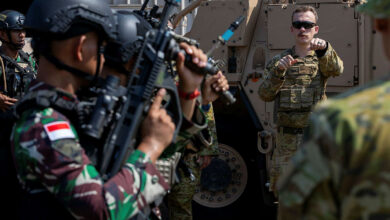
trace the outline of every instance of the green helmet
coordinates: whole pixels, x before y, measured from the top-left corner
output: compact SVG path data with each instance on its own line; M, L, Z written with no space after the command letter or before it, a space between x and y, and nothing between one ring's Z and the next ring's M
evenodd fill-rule
M358 6L357 7L357 11L371 16L375 18L386 18L390 17L390 0L365 0L363 4Z

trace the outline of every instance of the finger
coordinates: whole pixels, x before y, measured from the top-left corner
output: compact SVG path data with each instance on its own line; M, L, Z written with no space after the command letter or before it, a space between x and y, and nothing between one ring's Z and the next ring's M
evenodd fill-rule
M6 106L11 106L15 105L15 103L7 101L5 101L4 104L8 105Z
M193 46L192 47L191 50L192 48L193 52L192 59L193 63L198 64L200 61L200 53L199 49L198 49Z
M7 101L13 102L17 102L18 100L18 99L7 97Z
M161 103L165 94L166 94L166 90L164 89L160 89L155 97L154 101L151 106L150 108L150 112L157 111L160 109Z
M180 47L185 50L187 54L192 55L193 54L193 50L192 50L191 46L185 43L180 43Z

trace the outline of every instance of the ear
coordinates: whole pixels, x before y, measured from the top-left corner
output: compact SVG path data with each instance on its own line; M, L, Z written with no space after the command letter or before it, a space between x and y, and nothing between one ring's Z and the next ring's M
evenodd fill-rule
M0 37L3 39L7 37L8 39L8 37L5 31L4 30L0 30Z
M319 30L319 26L318 25L314 27L315 33L316 34L317 34Z
M85 54L84 54L85 52L84 47L86 43L86 38L88 38L84 35L79 35L81 36L76 37L74 43L74 47L73 45L74 50L73 53L76 60L82 62L84 58Z
M291 26L290 27L290 32L293 33L294 28Z

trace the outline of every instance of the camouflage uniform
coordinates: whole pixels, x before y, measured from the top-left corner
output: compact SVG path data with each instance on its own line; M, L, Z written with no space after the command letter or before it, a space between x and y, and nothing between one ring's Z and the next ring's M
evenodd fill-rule
M390 126L390 81L378 81L369 85L362 89L356 89L325 102L318 107L311 117L311 125L305 134L304 145L292 158L289 169L281 178L278 184L279 191L280 219L339 219L346 220L390 219L390 180L388 176L390 172L390 148L388 147Z
M148 204L162 198L169 187L168 186L147 155L140 151L136 150L129 156L125 165L120 172L106 182L103 181L100 175L87 156L85 151L80 145L80 139L74 125L75 120L69 120L69 115L64 115L55 109L49 107L42 109L32 108L22 113L13 130L13 134L11 138L13 155L19 181L27 195L25 200L30 200L29 206L36 206L38 210L62 207L66 207L67 211L61 210L62 214L67 215L82 219L126 219L141 215L149 209ZM77 98L41 82L31 84L30 92L46 91L55 91L61 101L71 105L79 103ZM49 202L43 207L39 200L29 199L39 195L46 196ZM26 215L35 216L32 212ZM36 211L32 207L30 210Z
M280 179L278 186L280 192L279 201L280 208L279 219L328 219L351 220L390 219L390 180L388 175L390 171L390 150L389 145L390 117L390 77L386 79L379 80L362 87L354 89L325 102L317 107L311 118L310 129L305 130L304 145L291 160L289 169ZM372 0L357 8L378 18L390 18L390 0Z
M275 191L276 182L279 176L287 167L287 161L294 153L300 144L302 139L303 129L308 126L308 118L313 107L318 101L326 99L325 91L327 79L332 76L339 76L343 71L343 61L337 56L336 52L328 42L327 47L324 51L316 51L301 59L295 52L295 47L287 50L273 58L267 65L265 71L265 79L259 88L259 94L261 99L268 102L275 101L275 108L274 110L276 123L278 131L276 139L276 147L273 151L271 160L270 179L270 190ZM290 55L298 61L285 71L278 68L279 60L286 55Z
M169 215L169 220L192 220L192 200L195 193L196 186L200 184L200 176L201 174L200 165L198 161L199 156L214 156L218 155L218 146L216 128L213 109L210 103L209 109L205 109L208 122L208 130L203 130L210 133L204 136L211 135L212 139L211 145L199 142L199 139L195 137L191 139L192 141L187 145L182 159L185 167L179 166L177 170L181 181L172 187L171 192L167 196ZM194 179L191 179L191 177L187 171L191 171Z

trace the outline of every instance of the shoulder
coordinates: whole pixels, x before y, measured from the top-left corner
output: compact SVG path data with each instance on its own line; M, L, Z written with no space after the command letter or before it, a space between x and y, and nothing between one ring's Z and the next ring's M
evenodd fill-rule
M58 141L65 140L72 140L78 143L78 137L75 129L71 122L63 115L57 111L52 108L46 108L42 110L30 110L25 112L21 115L20 119L16 122L14 130L14 139L19 144L33 140L37 141L41 141L46 145L56 145Z

